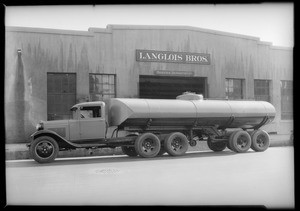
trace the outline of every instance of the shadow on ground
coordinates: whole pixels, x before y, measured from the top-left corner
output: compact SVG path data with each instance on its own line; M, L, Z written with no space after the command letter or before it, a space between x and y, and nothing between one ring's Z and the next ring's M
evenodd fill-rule
M165 153L164 155L152 158L130 157L125 155L107 156L82 157L78 158L58 158L50 163L46 163L42 164L37 162L33 160L6 162L6 167L41 167L63 165L93 164L97 163L102 164L100 163L129 162L137 162L142 161L146 162L148 161L163 160L186 159L205 157L213 157L220 156L218 157L227 156L233 156L242 153L237 153L227 150L229 151L215 152L211 151L193 152L187 153L181 156L171 156ZM249 151L242 154L253 153L258 153L253 151Z

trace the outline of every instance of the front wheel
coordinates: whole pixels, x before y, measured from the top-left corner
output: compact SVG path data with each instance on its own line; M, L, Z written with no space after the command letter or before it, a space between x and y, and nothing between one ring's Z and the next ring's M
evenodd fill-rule
M29 148L31 156L34 160L40 163L48 163L53 161L57 156L58 155L59 147L56 141L52 138L48 136L43 136L36 138L31 144L30 148Z

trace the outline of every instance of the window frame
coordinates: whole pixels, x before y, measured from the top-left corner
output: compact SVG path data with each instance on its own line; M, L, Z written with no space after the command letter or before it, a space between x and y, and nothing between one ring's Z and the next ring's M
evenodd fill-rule
M97 73L89 73L89 95L90 101L102 101L106 99L115 98L117 96L116 83L116 74ZM113 76L113 84L109 83L96 83L98 84L102 84L102 91L105 84L106 85L111 86L113 85L114 92L112 93L105 93L104 91L100 92L91 92L91 82L90 80L91 76ZM102 97L100 99L96 100L93 99L93 96L101 96L102 94ZM109 96L108 98L103 96ZM108 80L110 80L109 78ZM96 84L95 82L94 84Z
M226 99L235 100L241 100L245 99L245 79L241 78L225 78L225 93ZM234 81L240 81L241 85L240 83L241 91L241 97L239 98L234 98L229 95L229 89L231 88L233 89L232 93L234 93ZM232 87L228 87L227 85L231 79L232 81Z
M284 121L293 120L293 81L291 80L280 80L280 95L281 102L280 104L281 108L281 112L280 119ZM289 90L292 92L284 95L283 94L283 82L286 83L286 82L291 83L290 86L292 88L288 89L285 89L284 93L288 92L285 90ZM291 102L288 103L290 104L287 104L288 100L282 98L287 97L291 97ZM284 111L283 108L289 108L292 110L290 111Z
M49 111L49 104L52 104L49 101L49 95L55 98L54 96L58 96L62 97L64 95L73 95L74 99L75 98L74 102L70 105L68 106L74 106L72 105L76 104L77 88L77 73L75 72L47 72L47 83L46 87L47 97L47 120L54 120L71 119L73 116L72 112L71 112L69 107L66 109L66 113L54 112L56 113L50 112ZM61 79L61 92L57 92L57 90L58 86L54 86L54 87L50 93L49 90L49 75L57 75L55 76L62 75L73 75L74 77L74 86L72 90L74 90L74 92L70 92L70 87L69 83L68 89L67 91L63 91L66 90L63 88L64 84L63 83L63 79ZM52 115L54 116L57 115L58 117L59 118L52 117L54 118L48 118ZM67 118L64 117L68 116L67 117Z
M254 79L254 99L257 101L266 101L270 103L271 103L271 88L272 80L264 79ZM258 84L257 86L256 82L268 82L268 88L267 86L268 90L267 88L268 92L268 95L256 95ZM267 100L263 100L265 98L260 96L269 96L267 98L269 99ZM260 89L265 87L263 86L259 86ZM262 98L263 98L263 99L259 99Z

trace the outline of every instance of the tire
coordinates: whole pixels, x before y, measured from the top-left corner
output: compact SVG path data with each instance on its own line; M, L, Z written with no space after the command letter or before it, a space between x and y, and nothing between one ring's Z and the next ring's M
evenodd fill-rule
M188 149L188 145L189 145L187 137L183 134L179 132L175 132L170 134L165 138L164 143L164 148L167 153L172 156L179 156L185 154Z
M257 131L255 130L251 131L247 131L251 138L252 140L252 135Z
M266 150L270 145L270 138L267 132L263 130L258 130L252 133L252 140L251 149L252 149L257 152L261 152Z
M166 154L166 149L165 151L164 147L161 146L161 148L157 156L162 156L165 152Z
M207 144L210 150L211 149L213 151L217 152L222 151L226 148L227 144L226 142L212 142L211 138L209 137L207 141Z
M126 146L121 146L121 148L122 152L130 157L134 157L138 156L138 154L135 149L134 147Z
M243 131L237 131L232 134L231 135L229 139L229 144L232 150L236 152L241 153L245 152L249 150L251 146L251 138L248 132L241 130Z
M135 149L134 146L121 146L121 149L124 154L129 156L130 157L134 157L138 156L138 154ZM132 137L137 136L135 137L139 136L135 134L130 134L125 137Z
M33 141L32 142L30 148L29 147L31 157L36 161L40 163L47 163L51 162L57 157L59 149L59 147L56 141L52 138L48 136L42 136L40 137L39 137Z
M239 131L233 131L235 132L231 132L229 136L227 144L227 148L231 150L232 151L237 152L235 151L234 151L231 145L231 141L229 140L233 139L233 136Z
M233 151L230 146L229 140L227 143L227 148L232 151Z
M154 157L158 154L161 148L161 144L159 138L155 135L152 133L144 133L137 137L137 138L135 141L135 147L134 145L135 150L139 156L147 158Z

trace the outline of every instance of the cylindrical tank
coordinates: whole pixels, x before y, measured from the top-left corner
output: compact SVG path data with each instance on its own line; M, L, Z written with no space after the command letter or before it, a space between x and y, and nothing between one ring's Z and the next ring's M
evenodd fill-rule
M215 100L203 100L200 95L192 94L186 94L177 97L177 99L172 100L150 99L137 99L115 98L110 100L109 107L109 122L110 126L133 126L137 127L154 126L160 126L164 127L175 126L183 126L187 127L200 126L216 126L222 128L252 128L261 124L266 124L271 122L275 117L276 112L274 106L267 102L263 101L237 101Z

